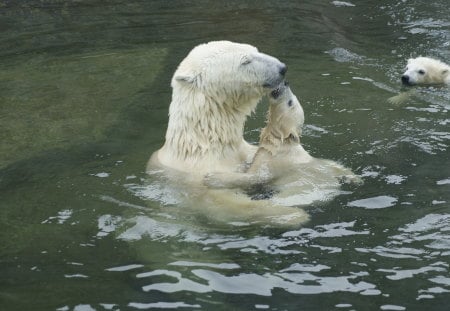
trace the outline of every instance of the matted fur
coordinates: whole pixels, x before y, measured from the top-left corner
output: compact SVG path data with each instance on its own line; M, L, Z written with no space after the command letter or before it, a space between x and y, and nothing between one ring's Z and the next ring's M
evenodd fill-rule
M283 80L286 66L274 57L261 53L253 46L246 44L235 43L227 41L214 41L195 47L180 64L172 79L171 85L173 89L172 98L169 110L169 119L164 146L152 155L148 167L161 166L195 174L202 174L213 171L234 171L239 170L240 165L253 157L256 147L250 145L243 138L244 123L268 89L273 88Z
M304 121L304 112L302 107L296 96L292 92L286 81L270 94L269 99L269 109L267 115L266 127L261 130L259 146L248 172L254 172L262 165L270 165L278 161L292 166L292 160L296 162L307 162L311 160L311 156L300 146L300 139L301 131ZM297 154L294 160L289 155L294 151Z
M269 200L272 204L282 206L296 206L307 205L317 201L322 201L330 199L339 194L341 181L361 183L361 179L349 169L334 161L312 157L300 144L301 127L304 121L303 110L298 100L289 87L281 86L283 90L281 96L269 97L270 101L267 123L261 134L259 148L248 170L244 173L220 173L208 174L203 181L211 188L247 188L251 185L261 184L266 186L261 188L272 188L274 195Z
M251 223L260 222L281 225L287 224L296 225L306 221L309 217L304 211L296 208L276 205L269 201L263 202L252 200L244 193L228 189L212 189L201 184L204 175L211 172L232 173L242 172L257 150L257 146L252 146L243 139L244 124L247 118L254 110L260 99L283 81L287 67L277 59L260 52L254 46L226 41L217 41L199 45L194 48L180 64L172 79L172 99L169 109L169 119L164 146L153 154L146 169L156 178L155 182L163 184L170 180L169 190L163 186L164 191L158 194L171 200L176 199L181 207L190 209L194 212L199 211L206 216L223 221L247 221Z
M402 82L407 85L422 85L445 84L450 85L450 66L443 62L439 60L428 57L418 57L409 59L407 63L406 70L402 76Z

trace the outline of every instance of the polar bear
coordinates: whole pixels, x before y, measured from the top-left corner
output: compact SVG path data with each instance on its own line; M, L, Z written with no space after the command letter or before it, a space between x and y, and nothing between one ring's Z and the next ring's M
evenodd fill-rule
M243 163L251 160L257 148L249 144L243 138L244 123L264 95L283 81L287 70L286 65L277 59L261 52L254 46L226 41L213 41L195 47L180 64L175 72L171 82L173 90L171 103L169 109L169 120L164 145L152 155L147 167L147 172L156 167L168 168L202 177L206 172L224 172L239 171Z
M266 127L261 131L259 147L252 162L245 173L214 173L206 175L204 181L211 188L242 188L254 199L270 199L274 205L289 206L307 205L317 201L330 199L341 192L339 190L341 181L358 183L363 181L349 169L334 161L312 157L303 147L300 143L301 128L304 122L304 111L297 98L292 92L287 82L283 82L279 87L270 93Z
M301 130L305 120L303 108L297 98L292 92L286 80L282 85L270 93L269 100L269 108L266 127L262 129L259 143L259 147L248 171L250 173L268 169L273 177L285 175L293 163L306 163L311 161L312 157L304 149L300 143Z
M249 184L265 182L282 175L286 174L286 168L289 172L293 162L305 163L311 161L312 157L307 153L299 143L302 128L304 121L304 111L297 98L292 92L286 80L281 85L272 91L269 96L269 108L267 115L266 127L261 130L259 145L254 157L244 174L240 173L215 173L206 175L205 182L211 186L216 187L241 187Z
M164 145L151 156L147 166L149 176L148 185L143 185L149 198L162 202L175 202L181 209L195 213L199 212L206 217L223 221L236 221L261 222L279 225L304 223L309 217L302 209L276 205L269 201L259 202L251 199L245 193L231 189L213 189L202 184L204 175L211 172L243 172L254 156L258 146L252 146L243 139L244 124L247 118L254 110L258 102L284 80L287 69L286 65L277 59L261 52L251 45L224 41L214 41L195 47L180 64L173 76L171 83L173 90L171 103L169 109L169 119Z
M426 85L443 84L450 85L450 66L441 61L428 57L418 57L409 59L407 63L406 70L403 74L401 78L402 83L406 85Z

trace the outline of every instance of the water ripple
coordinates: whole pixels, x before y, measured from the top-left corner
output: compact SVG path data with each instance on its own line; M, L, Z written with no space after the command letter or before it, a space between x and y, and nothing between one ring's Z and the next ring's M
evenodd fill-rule
M291 271L290 269L277 273L266 273L261 275L250 273L242 273L235 275L227 276L214 271L202 269L196 269L191 271L193 275L202 280L201 282L196 282L184 277L178 272L166 270L157 270L150 272L136 275L139 278L148 278L165 276L176 282L171 282L153 283L142 288L146 292L154 290L170 293L185 291L200 293L217 292L232 294L251 294L263 296L271 296L273 290L280 288L290 293L301 294L310 294L327 293L343 291L348 292L358 292L362 294L379 294L375 285L362 281L357 281L359 275L338 276L334 277L330 276L322 277L306 272Z

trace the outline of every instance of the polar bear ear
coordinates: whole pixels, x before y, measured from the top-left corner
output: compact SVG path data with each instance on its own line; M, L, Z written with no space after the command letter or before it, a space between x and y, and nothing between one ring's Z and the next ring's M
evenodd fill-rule
M195 83L197 79L197 75L193 74L179 74L175 76L175 80L176 80L182 83L194 84Z
M292 140L297 143L300 143L300 138L298 134L296 133L291 133L288 138Z
M446 75L450 72L449 71L448 69L444 69L441 73L443 74L441 75Z

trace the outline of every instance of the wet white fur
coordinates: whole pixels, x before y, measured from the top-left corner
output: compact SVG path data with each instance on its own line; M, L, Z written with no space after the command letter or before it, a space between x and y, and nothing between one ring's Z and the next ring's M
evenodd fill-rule
M407 63L406 70L403 74L403 76L408 76L410 85L422 85L445 84L450 85L450 66L439 60L427 57L410 58Z
M305 118L303 109L297 98L288 86L283 86L278 90L281 94L278 98L268 97L270 102L266 126L261 132L259 146L248 172L256 172L262 168L270 171L271 176L276 177L285 173L282 167L287 169L296 163L307 163L313 159L303 148L299 143L300 139L301 131Z
M239 170L240 165L252 159L256 149L243 139L244 124L247 118L254 110L257 104L267 91L266 87L272 87L280 82L283 78L279 71L284 65L274 57L261 53L254 46L226 41L215 41L195 47L180 64L172 79L171 85L173 89L172 98L169 110L169 119L164 146L154 153L149 162L149 169L156 166L160 166L194 174L202 174L213 171L226 172Z
M270 99L267 125L261 132L259 148L247 172L243 173L220 173L208 174L203 181L212 188L244 188L250 185L264 183L279 191L270 201L274 204L285 206L295 206L311 204L315 201L327 200L339 194L340 180L358 183L362 180L349 169L334 161L312 157L301 145L299 139L304 119L304 112L297 98L288 87L280 97Z
M275 58L259 52L254 46L223 41L219 41L200 45L194 48L180 64L172 79L172 99L169 109L169 119L164 146L152 155L147 167L148 173L157 174L162 173L161 180L154 180L165 187L166 180L170 180L167 186L174 189L160 195L169 195L171 199L179 198L179 206L194 212L200 212L206 216L221 221L241 221L270 223L278 225L283 224L301 224L309 218L304 211L296 208L277 206L268 201L263 202L252 200L244 193L228 189L212 189L201 184L205 174L212 172L232 173L242 171L253 158L257 148L247 143L243 138L244 123L264 95L281 83L284 78L280 71L285 65Z

